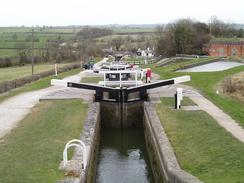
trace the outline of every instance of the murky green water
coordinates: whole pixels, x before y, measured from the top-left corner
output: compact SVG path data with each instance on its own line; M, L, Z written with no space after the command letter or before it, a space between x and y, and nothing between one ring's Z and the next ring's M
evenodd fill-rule
M100 149L99 153L96 180L97 183L141 183L154 182L153 175L150 166L145 144L144 137L143 129L133 128L135 129L102 129L101 136Z

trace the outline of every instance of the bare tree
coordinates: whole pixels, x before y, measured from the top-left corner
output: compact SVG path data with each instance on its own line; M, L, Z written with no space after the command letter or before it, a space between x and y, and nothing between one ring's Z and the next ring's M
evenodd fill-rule
M180 19L164 27L163 31L162 33L162 29L159 29L157 34L159 34L158 38L157 49L158 54L160 54L166 56L172 56L178 53L179 54L185 53L188 54L203 54L203 50L202 49L204 44L208 43L210 39L208 26L204 23L196 22L190 19Z
M117 49L115 50L120 50L120 48L124 42L123 38L122 37L119 37L112 39L112 43L111 41L112 46L113 46Z

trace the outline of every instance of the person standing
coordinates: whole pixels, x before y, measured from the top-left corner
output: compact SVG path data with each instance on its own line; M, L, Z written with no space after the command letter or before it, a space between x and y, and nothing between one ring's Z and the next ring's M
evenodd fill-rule
M146 74L146 79L147 77L146 82L149 83L150 83L151 79L152 72L150 67L149 69L148 67Z
M148 83L148 68L146 71L146 83Z

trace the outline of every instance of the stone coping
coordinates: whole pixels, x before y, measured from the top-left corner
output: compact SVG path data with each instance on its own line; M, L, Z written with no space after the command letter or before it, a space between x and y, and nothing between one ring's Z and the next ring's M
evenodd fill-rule
M59 168L64 170L65 174L65 175L69 175L63 180L58 181L58 183L82 183L87 181L88 171L91 165L93 160L92 159L94 151L93 151L95 140L96 142L96 133L100 133L101 132L97 132L98 123L100 123L100 104L98 103L91 103L90 105L89 103L89 108L87 113L87 117L84 123L81 133L80 139L84 142L87 148L87 166L85 170L80 166L82 166L81 162L82 158L82 152L77 148L76 147L75 152L72 158L68 163L68 166L64 168L63 166L63 162L61 162Z
M150 102L145 102L144 105L144 112L146 120L148 120L150 126L155 140L156 140L156 145L162 160L162 164L163 168L167 182L174 183L203 183L199 179L185 171L181 169L178 162L173 149L168 138L162 125L155 109L155 105Z

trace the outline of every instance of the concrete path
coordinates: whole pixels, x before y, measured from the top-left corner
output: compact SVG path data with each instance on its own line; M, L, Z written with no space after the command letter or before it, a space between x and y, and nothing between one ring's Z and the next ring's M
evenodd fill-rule
M86 101L89 102L91 101L93 96L93 92L91 91L84 90L73 88L67 88L55 86L52 86L47 88L35 91L25 93L18 95L0 103L0 138L1 138L12 130L27 114L31 112L31 108L35 106L39 101L41 98L42 100L49 99L66 99L81 98ZM90 76L92 74L88 71L82 71L82 72L76 75L71 76L64 78L64 80L74 82L80 82L80 81L82 77L86 77L86 75Z
M183 88L183 95L189 97L193 102L197 104L200 109L206 112L215 119L218 124L224 128L229 132L236 138L242 142L244 143L244 129L234 120L227 114L210 101L200 94L200 92L193 88L189 86L188 86L180 84L176 85L168 86L157 88L158 89L153 89L149 91L150 97L154 99L162 97L174 97L175 91L176 93L176 88L179 87Z
M63 89L64 88L53 86L47 88L35 91L24 93L11 98L1 103L0 104L0 138L1 138L8 133L16 126L18 122L22 120L31 110L31 108L35 106L39 101L40 98L50 93L55 92L56 92ZM71 76L64 79L67 80L75 82L80 81L82 74L77 74L79 75Z
M95 92L73 88L67 88L55 86L52 86L47 88L35 91L24 93L8 99L0 104L0 140L5 135L11 131L27 114L31 112L31 108L35 106L41 99L65 99L80 98L88 102L92 101L93 93ZM79 73L79 74L67 77L62 80L74 82L80 82L82 77L84 77L92 75L92 72L87 70ZM106 62L106 58L96 64L97 68L102 63Z
M199 97L195 96L191 96L190 99L194 101L200 108L201 109L208 113L211 116L218 122L218 124L224 128L229 132L235 137L244 143L244 129L234 120L228 115L215 105L210 101L204 97L203 96Z
M83 89L73 88L68 88L62 87L58 89L51 92L49 92L39 98L39 100L49 100L68 99L83 99L83 101L87 102L91 102L93 99L93 95L96 93L93 91ZM83 77L90 77L91 73L89 70L86 70L81 72L79 73L81 74L65 78L64 80L75 82L79 83Z

